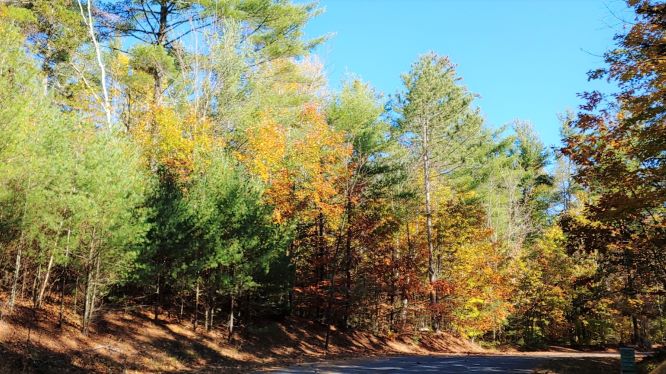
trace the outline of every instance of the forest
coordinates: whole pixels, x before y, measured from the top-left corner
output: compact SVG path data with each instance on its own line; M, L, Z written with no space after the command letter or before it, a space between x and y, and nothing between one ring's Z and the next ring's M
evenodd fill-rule
M10 317L19 304L38 310L49 304L62 325L67 310L78 314L78 327L85 335L107 311L117 307L146 309L154 320L176 319L198 333L219 329L231 341L238 330L254 321L297 316L324 326L327 331L367 331L378 334L443 331L478 342L537 348L550 344L584 347L665 344L666 336L666 3L652 0L626 0L634 18L604 55L604 66L590 66L589 79L611 82L613 92L580 92L580 107L560 114L561 147L546 147L530 122L518 121L500 128L487 125L476 97L464 84L454 60L431 52L416 56L398 92L381 96L370 83L351 77L334 91L327 81L324 66L310 53L329 37L306 39L303 27L322 10L316 3L266 0L12 0L0 2L0 317Z

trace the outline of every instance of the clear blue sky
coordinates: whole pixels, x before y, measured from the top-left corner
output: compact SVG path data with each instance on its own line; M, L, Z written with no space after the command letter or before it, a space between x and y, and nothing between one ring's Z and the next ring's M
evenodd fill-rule
M557 114L577 107L580 103L576 93L593 88L608 89L599 83L587 83L586 71L603 66L601 55L613 44L612 36L623 27L619 18L631 19L631 14L621 0L476 0L463 1L441 0L320 0L325 13L311 21L305 30L308 38L334 32L330 40L317 49L316 53L325 65L331 88L338 89L341 81L351 74L365 80L386 96L401 89L400 75L409 70L411 63L421 54L430 51L449 56L457 66L464 84L481 97L477 102L490 126L496 127L516 119L531 121L546 145L559 144L559 125Z

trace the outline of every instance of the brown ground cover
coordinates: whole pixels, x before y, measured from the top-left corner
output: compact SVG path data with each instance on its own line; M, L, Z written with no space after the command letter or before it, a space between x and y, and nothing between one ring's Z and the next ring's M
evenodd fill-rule
M221 331L193 333L191 323L179 323L176 319L155 323L146 310L119 310L106 312L98 318L90 334L86 336L81 333L78 317L70 311L65 311L65 322L60 329L58 323L59 312L56 305L47 305L38 311L23 303L10 315L5 315L0 324L0 373L26 372L30 373L127 372L240 372L255 368L338 357L408 354L459 353L484 353L483 349L468 341L446 334L405 334L388 337L362 332L334 332L328 352L324 351L325 328L308 320L291 318L280 321L265 321L242 327L231 343Z

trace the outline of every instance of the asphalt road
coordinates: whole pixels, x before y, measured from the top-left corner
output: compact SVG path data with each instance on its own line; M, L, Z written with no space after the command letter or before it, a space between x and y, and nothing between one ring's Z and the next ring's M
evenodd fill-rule
M329 373L533 373L544 361L560 360L571 362L591 361L620 356L616 354L595 353L539 353L507 355L448 355L426 356L406 356L328 361L301 364L285 368L276 368L265 371L273 373L316 373L320 374ZM587 368L584 372L589 372Z

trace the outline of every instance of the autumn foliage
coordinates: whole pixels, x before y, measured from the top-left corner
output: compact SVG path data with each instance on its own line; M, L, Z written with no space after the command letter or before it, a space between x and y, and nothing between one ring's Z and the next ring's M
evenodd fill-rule
M329 330L364 330L382 334L446 331L470 339L537 347L547 344L600 345L665 339L666 239L666 135L664 31L665 5L646 0L629 0L637 22L617 38L618 48L606 54L607 67L590 73L591 78L606 78L618 86L616 94L584 93L580 112L562 116L563 147L555 153L544 145L529 122L517 121L504 130L487 125L475 97L462 83L457 67L446 57L431 53L419 57L403 77L400 92L386 99L359 79L348 79L337 92L327 87L323 66L307 53L325 39L305 40L302 27L320 11L312 4L260 0L217 2L164 0L93 2L35 0L0 4L0 316L12 312L18 300L29 300L36 310L47 301L78 313L85 333L107 306L149 308L153 319L176 318L196 331L224 329L227 340L257 320L298 315Z

